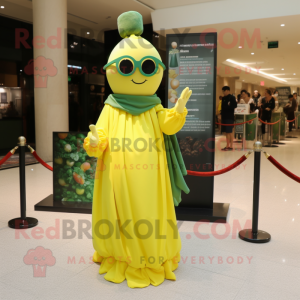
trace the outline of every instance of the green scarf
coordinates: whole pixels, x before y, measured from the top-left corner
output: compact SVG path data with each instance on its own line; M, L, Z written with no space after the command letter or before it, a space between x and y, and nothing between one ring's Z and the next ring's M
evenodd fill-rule
M187 195L190 191L183 177L188 174L187 173L185 166L177 140L176 135L168 135L164 134L164 139L168 166L169 170L171 186L173 197L174 206L178 206L181 201L181 191L184 191ZM116 108L117 108L127 112L133 115L137 116L149 110L159 104L161 104L161 100L156 95L148 96L139 96L131 95L115 94L111 94L104 103Z

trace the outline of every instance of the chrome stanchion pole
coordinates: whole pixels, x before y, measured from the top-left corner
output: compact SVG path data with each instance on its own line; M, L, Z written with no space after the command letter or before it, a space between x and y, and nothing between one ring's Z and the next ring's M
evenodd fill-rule
M20 213L21 217L13 219L8 222L8 226L11 228L18 229L24 229L33 227L37 225L38 224L38 220L34 218L28 217L26 217L26 192L25 171L25 158L26 138L24 137L19 137L19 166L20 188Z
M258 222L259 204L259 200L260 178L260 169L261 159L262 143L258 141L254 143L254 151L255 155L254 160L254 174L253 197L253 202L252 225L252 229L244 229L239 232L239 237L243 240L248 242L257 243L265 243L271 241L271 235L264 231L258 229Z

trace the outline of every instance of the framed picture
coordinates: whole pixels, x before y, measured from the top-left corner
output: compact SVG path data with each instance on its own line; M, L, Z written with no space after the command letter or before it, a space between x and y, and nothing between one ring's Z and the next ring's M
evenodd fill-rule
M87 202L91 203L93 198L94 182L96 168L97 162L97 158L92 158L87 155L83 147L84 139L87 135L87 132L53 132L53 193L54 201L59 201L66 203L74 202L76 203Z

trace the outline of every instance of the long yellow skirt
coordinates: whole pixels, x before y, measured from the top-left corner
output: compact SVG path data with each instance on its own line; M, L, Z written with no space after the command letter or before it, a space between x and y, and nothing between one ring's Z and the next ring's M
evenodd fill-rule
M95 262L101 263L99 274L107 274L103 277L110 282L121 283L126 279L129 287L134 288L161 284L165 279L176 280L176 276L173 272L178 266L180 258L181 242L176 223L176 218L165 151L163 145L163 133L174 134L180 130L184 124L187 111L179 114L172 109L164 109L160 104L137 117L109 105L105 105L96 126L99 137L99 143L97 147L91 147L89 139L91 132L85 140L84 147L88 155L98 158L93 200L92 223L93 244L95 251L93 258Z

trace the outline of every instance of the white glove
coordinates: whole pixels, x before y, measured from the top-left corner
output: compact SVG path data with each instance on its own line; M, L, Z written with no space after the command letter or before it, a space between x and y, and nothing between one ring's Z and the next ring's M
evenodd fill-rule
M92 147L96 147L97 146L99 142L99 138L97 130L95 126L96 125L91 125L89 126L91 133L89 133L90 143L90 144Z
M189 90L189 89L187 86L182 92L180 97L176 103L175 107L175 111L179 113L180 114L184 112L184 108L186 107L186 104L190 97L192 93L192 90Z

